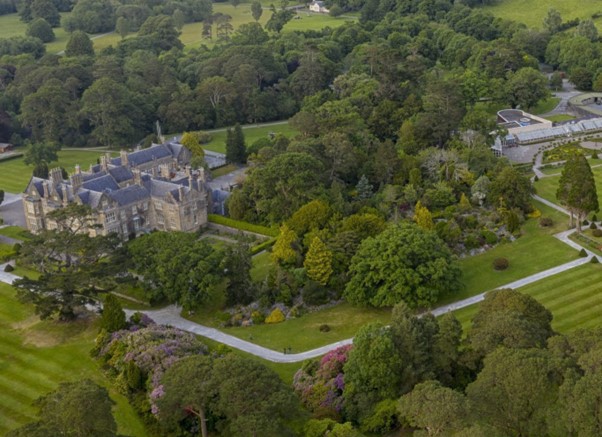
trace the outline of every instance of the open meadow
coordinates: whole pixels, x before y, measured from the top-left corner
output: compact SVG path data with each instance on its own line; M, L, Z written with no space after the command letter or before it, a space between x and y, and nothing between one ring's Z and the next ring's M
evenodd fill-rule
M243 125L242 127L247 147L251 146L256 140L263 138L267 138L270 133L281 134L288 137L292 137L298 134L298 131L289 126L287 122L269 122L269 123L249 125ZM214 152L225 153L226 148L225 143L227 134L226 129L218 129L205 131L212 135L212 140L208 143L202 145L203 148Z
M334 28L342 25L346 22L358 20L356 16L332 17L326 14L309 13L306 9L298 13L299 18L289 21L281 31L286 32L312 30L318 30L328 27ZM197 48L204 45L210 48L216 44L217 40L215 36L217 24L213 25L213 39L202 39L202 22L184 24L181 32L180 39L187 48ZM232 16L232 24L234 31L243 24L255 21L251 15L250 2L244 2L235 7L227 3L213 3L213 12ZM24 35L28 25L20 20L17 13L0 16L0 38L6 38L18 35ZM54 28L54 32L56 37L55 41L46 44L47 53L61 53L65 50L70 34L61 28ZM119 43L121 36L114 32L90 35L96 51ZM263 13L258 22L264 26L272 15L267 2L264 6ZM62 13L61 17L69 16L69 13ZM136 33L132 33L126 37L132 37Z
M570 0L566 1L560 0L498 0L493 5L482 7L485 11L489 12L498 17L523 23L530 27L538 28L542 28L542 22L549 9L553 8L559 11L564 21L568 21L575 18L590 18L594 14L602 12L602 5L599 0ZM602 23L598 18L595 23L599 25Z
M4 161L0 161L0 188L11 193L18 193L23 192L32 175L33 167L25 165L23 157L16 158ZM90 164L95 164L103 152L98 150L92 151L74 150L64 149L58 152L59 161L50 164L48 168L61 167L66 169L69 173L73 172L75 164L79 164L84 169L88 168Z
M6 434L9 430L25 424L35 418L36 408L31 404L35 399L55 389L60 382L73 381L89 378L109 388L112 399L117 403L114 407L114 415L119 427L120 434L131 436L144 436L148 435L142 423L125 398L112 388L89 353L97 332L96 324L91 321L81 321L68 324L53 322L42 322L34 315L32 307L19 303L11 286L0 282L0 435Z

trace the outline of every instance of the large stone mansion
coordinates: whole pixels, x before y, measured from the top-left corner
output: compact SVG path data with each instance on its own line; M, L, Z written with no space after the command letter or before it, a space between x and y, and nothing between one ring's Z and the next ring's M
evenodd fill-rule
M96 225L86 230L91 236L118 233L124 240L152 230L173 230L189 232L196 231L207 223L207 212L210 195L206 188L205 171L201 170L193 172L188 165L191 156L189 150L177 143L167 143L129 153L122 151L119 157L111 158L108 153L100 157L100 164L91 165L88 171L82 171L78 165L68 180L63 180L60 168L51 169L48 179L32 177L23 195L23 202L27 227L32 232L56 228L57 224L47 217L47 213L74 203L89 205L94 213L92 218Z

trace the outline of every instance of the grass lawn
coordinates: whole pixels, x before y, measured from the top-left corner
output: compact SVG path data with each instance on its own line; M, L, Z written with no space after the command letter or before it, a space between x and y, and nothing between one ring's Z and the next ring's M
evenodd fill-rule
M556 203L556 193L560 177L559 175L557 176L553 176L542 178L538 181L534 183L535 188L538 195L552 202ZM592 168L596 183L596 188L597 190L599 203L602 205L602 167L598 167Z
M551 235L566 229L567 220L564 215L538 202L534 202L536 207L541 211L543 216L553 218L554 226L550 228L540 228L538 219L529 219L523 227L523 235L512 243L501 244L482 254L460 260L460 265L466 287L461 293L447 297L440 303L447 303L466 298L503 285L564 263L568 262L577 258L577 252ZM506 271L495 271L492 266L493 259L503 256L509 260L510 266Z
M232 172L238 169L237 165L231 164L226 164L228 165L211 170L211 175L214 179Z
M554 114L556 115L551 115L544 118L550 121L555 122L561 122L575 119L576 117L573 116L568 114Z
M14 291L9 285L0 282L0 435L4 435L8 431L34 419L36 410L32 405L32 401L56 388L59 383L65 381L75 381L89 378L109 388L113 400L117 403L114 407L114 415L119 427L119 433L123 435L138 436L149 435L142 423L125 398L109 386L109 382L100 371L97 364L89 355L97 330L95 323L81 321L67 324L52 322L40 322L34 314L32 308L17 302Z
M31 238L31 234L27 231L20 227L16 226L8 226L0 229L0 235L2 235L10 238L22 240L26 240Z
M306 11L303 11L298 14L299 19L293 19L286 24L283 29L283 32L285 32L315 30L320 30L326 27L336 28L342 25L346 22L352 22L357 20L356 18L344 17L332 17L327 14L310 13Z
M261 138L266 138L270 132L278 134L279 133L289 137L295 136L298 132L286 123L279 124L266 123L262 124L246 125L242 126L247 146L252 145L257 140ZM226 129L217 129L219 130L208 131L213 137L210 142L202 145L202 147L208 150L221 153L225 153Z
M518 289L518 291L531 295L552 312L553 316L552 327L560 333L565 333L576 329L596 327L602 325L602 264L587 264L545 279ZM480 306L476 304L453 312L466 332L470 327L472 319Z
M561 99L557 97L551 97L547 99L538 102L538 104L531 108L530 107L528 112L534 114L543 114L551 111L557 106Z
M23 158L0 162L0 188L11 193L20 193L25 189L31 177L32 173L33 167L25 165ZM68 172L72 172L77 163L86 171L90 164L95 163L102 153L99 151L85 151L64 149L58 152L59 161L49 164L50 168L61 166L65 168Z
M252 259L253 265L250 272L252 280L256 282L262 281L267 275L269 271L273 264L271 257L271 252L267 251L255 255Z
M547 14L548 10L552 8L558 10L565 22L575 18L591 18L592 14L600 12L602 8L598 0L537 0L533 1L525 0L501 0L496 2L491 6L483 7L485 11L489 12L498 17L515 21L526 24L527 26L541 29L543 20ZM597 19L595 24L599 24Z
M375 322L380 322L385 324L389 322L391 313L390 309L375 309L355 307L347 303L343 303L334 307L317 312L304 315L298 318L288 320L277 325L264 324L247 327L239 327L221 328L223 332L277 351L281 351L285 348L292 347L292 353L299 353L344 339L353 337L359 328L368 323ZM328 332L320 332L319 327L324 324L328 324L332 329Z

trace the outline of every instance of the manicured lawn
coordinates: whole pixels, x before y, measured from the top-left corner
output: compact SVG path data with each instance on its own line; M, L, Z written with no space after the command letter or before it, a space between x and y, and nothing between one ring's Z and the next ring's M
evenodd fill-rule
M534 202L536 207L541 211L543 216L550 217L554 220L555 225L551 228L540 228L538 219L529 219L523 227L523 235L512 243L501 244L482 254L462 259L460 263L466 287L461 293L447 297L440 303L448 303L475 295L481 292L491 290L503 285L570 261L577 258L577 252L551 235L566 229L567 220L564 215L538 202ZM506 271L495 271L492 266L493 259L503 257L509 260L510 266Z
M33 167L25 165L23 158L0 162L0 188L11 193L20 193L25 189L31 177L32 173ZM49 166L51 168L60 166L64 168L69 172L73 172L74 167L77 163L86 171L90 164L95 164L97 160L103 152L99 151L86 151L63 149L58 153L59 161L51 163Z
M264 123L266 124L248 125L242 126L247 146L252 145L257 140L261 138L267 138L269 133L272 132L276 134L280 133L288 137L294 137L298 132L286 123L280 124ZM212 141L206 144L203 144L203 148L214 152L225 153L226 130L222 129L211 131L206 131L212 134Z
M76 322L65 324L53 322L40 322L30 306L23 305L16 300L14 290L8 285L0 282L0 436L8 431L34 419L36 410L32 405L32 401L56 388L59 383L65 381L75 381L89 378L109 388L109 383L100 370L97 364L89 355L97 330L94 322ZM143 436L149 435L139 418L123 396L110 387L111 397L116 403L114 414L119 426L120 435Z
M586 264L521 288L517 291L531 295L552 312L553 318L552 327L559 332L564 333L581 328L590 328L602 325L602 265L598 264ZM454 312L455 317L461 322L465 332L470 328L471 321L480 306L476 304Z
M20 227L16 226L8 226L0 229L0 234L7 237L22 240L26 240L31 238L31 234L27 231Z
M544 118L550 121L555 122L561 122L575 119L575 117L571 115L565 114L554 114L556 115L551 115Z
M358 329L367 323L376 322L388 323L390 319L390 309L374 309L354 307L347 303L343 303L334 307L286 321L277 325L264 324L247 327L239 327L221 328L222 331L248 341L279 351L291 347L291 353L298 353L354 336ZM320 332L319 327L324 324L328 324L332 329L328 332Z
M298 13L299 19L293 19L286 24L283 29L284 32L315 30L320 30L326 27L336 28L342 25L346 22L353 22L358 20L356 18L344 17L332 17L327 14L322 14L310 13L306 11L303 11ZM264 11L264 13L268 11Z
M555 108L558 104L560 102L560 98L556 97L551 97L547 99L538 102L538 104L531 108L527 111L533 114L543 114L549 112Z
M559 175L542 178L534 184L538 195L552 202L557 203L556 194L560 177ZM602 166L592 168L596 183L596 188L597 190L599 203L602 205Z
M211 170L211 175L214 179L232 172L238 169L237 165L232 164L228 164L224 166L213 170Z
M523 23L530 27L538 28L542 29L542 23L549 9L553 8L559 11L564 22L576 18L591 18L592 14L601 12L600 2L597 0L501 0L496 2L491 6L483 7L485 11L489 12L498 17ZM595 24L599 24L597 19Z

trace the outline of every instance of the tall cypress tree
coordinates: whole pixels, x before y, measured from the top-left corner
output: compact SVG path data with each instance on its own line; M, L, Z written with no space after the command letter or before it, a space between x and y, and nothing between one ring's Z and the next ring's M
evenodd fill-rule
M246 147L245 140L242 128L239 124L236 124L233 130L228 128L226 138L226 158L227 162L232 163L242 164L246 163Z

